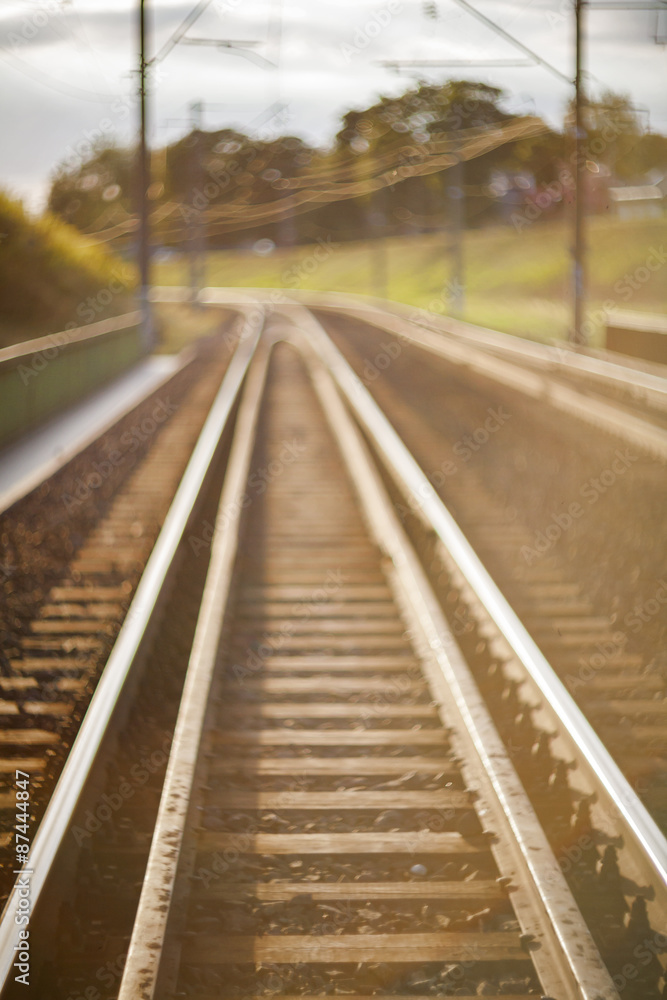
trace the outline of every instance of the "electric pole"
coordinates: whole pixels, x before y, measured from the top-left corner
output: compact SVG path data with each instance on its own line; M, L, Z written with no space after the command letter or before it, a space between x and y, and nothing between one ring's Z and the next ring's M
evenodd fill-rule
M452 169L452 183L447 188L447 193L450 206L451 226L451 242L450 251L451 257L450 288L451 312L460 319L463 315L465 306L464 297L464 258L465 210L464 165L462 158L457 154L456 162Z
M370 215L371 233L370 239L371 265L374 293L378 298L387 299L388 293L388 264L387 259L388 249L386 244L387 236L387 221L386 206L389 189L382 187L371 195L371 211Z
M200 216L201 209L197 207L196 200L199 185L202 179L201 146L202 118L204 107L203 102L195 102L190 105L190 119L192 126L191 138L192 142L190 164L192 201L189 225L189 251L191 298L195 305L198 301L199 292L203 286L203 270L204 266L203 251L203 228Z
M585 239L584 226L585 204L585 149L584 100L582 90L582 15L584 0L574 0L575 24L575 91L574 114L574 157L575 161L574 178L573 246L572 253L573 318L570 339L573 344L585 344L586 338L582 327L586 293L585 270Z
M152 349L154 342L154 335L149 295L150 285L150 264L148 188L150 183L150 165L147 138L147 99L146 72L147 68L146 53L147 37L145 7L145 0L139 0L139 45L140 49L139 76L140 128L138 159L138 211L139 219L138 260L140 280L140 289L139 293L141 317L140 335L143 348L147 352Z
M583 88L584 9L596 10L642 10L660 12L665 10L665 4L659 0L603 0L597 3L586 0L573 0L575 19L575 54L574 151L575 163L574 179L575 191L573 216L572 277L573 316L569 339L573 344L584 345L587 339L583 327L587 293L586 266L585 212L586 208L586 148L585 141L587 137L585 114L586 103ZM460 3L466 0L455 0Z

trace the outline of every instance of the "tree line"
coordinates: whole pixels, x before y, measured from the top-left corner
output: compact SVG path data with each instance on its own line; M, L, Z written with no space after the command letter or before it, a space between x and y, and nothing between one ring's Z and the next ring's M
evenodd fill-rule
M155 242L168 246L183 246L193 241L212 248L251 245L261 237L282 245L314 241L328 235L339 241L428 231L449 226L456 216L467 228L515 218L529 205L541 204L540 217L562 213L568 200L567 184L557 183L571 169L571 108L567 109L562 132L533 116L521 116L503 109L504 91L484 83L462 80L439 85L419 84L397 97L383 97L366 109L347 111L329 148L317 148L296 136L282 135L280 119L248 135L238 129L194 130L179 140L153 152L150 197ZM87 159L61 165L52 180L49 210L84 232L95 233L119 247L134 240L137 199L134 150L105 142L93 148ZM667 137L646 131L627 97L608 92L587 104L584 152L591 190L605 184L645 183L649 173L667 170Z

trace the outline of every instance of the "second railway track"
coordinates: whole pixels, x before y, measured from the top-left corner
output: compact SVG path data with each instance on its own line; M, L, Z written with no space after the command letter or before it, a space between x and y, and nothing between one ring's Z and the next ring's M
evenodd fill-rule
M663 548L664 464L623 448L623 441L602 433L578 444L581 426L562 417L552 429L553 413L548 407L511 406L511 394L494 395L485 381L469 385L435 358L431 370L422 351L403 346L402 365L371 385L374 396L429 475L429 479L559 675L586 714L663 831L667 829L665 716L667 688L664 665L665 595ZM490 404L512 420L490 444L484 425ZM464 602L451 609L457 633L474 627ZM380 349L380 337L361 338L353 326L349 340L372 355ZM358 373L365 367L353 350L348 356ZM338 316L337 333L344 328Z

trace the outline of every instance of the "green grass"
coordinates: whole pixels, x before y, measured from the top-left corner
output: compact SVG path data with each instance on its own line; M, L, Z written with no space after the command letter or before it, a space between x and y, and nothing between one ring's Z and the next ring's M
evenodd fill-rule
M374 276L379 260L385 259L388 277L387 298L446 314L452 311L447 289L450 273L448 238L444 233L339 245L320 261L314 259L314 245L276 251L268 257L260 257L249 251L218 251L207 255L206 284L235 287L281 287L326 290L366 294L379 294ZM536 222L517 233L512 226L498 226L466 232L464 244L466 299L464 317L468 321L541 341L566 337L569 323L569 229L564 221ZM602 304L606 301L621 309L663 313L667 294L667 267L665 263L627 296L613 288L615 284L644 265L652 247L660 248L667 235L665 220L620 221L603 215L588 220L588 315L592 322L591 342L601 345L603 334ZM187 284L187 263L180 257L155 266L155 284Z
M0 347L135 308L131 293L115 294L109 307L102 304L111 281L119 274L130 289L133 283L133 268L101 248L89 246L76 230L47 215L36 221L25 216L20 204L0 195L0 285ZM448 235L434 234L337 245L325 252L312 245L277 251L265 258L248 251L219 251L207 255L206 284L236 287L276 287L339 291L372 295L381 294L377 282L378 267L387 269L387 298L448 315L452 307L448 286L451 270ZM537 222L517 233L512 226L496 226L464 234L465 303L464 318L474 323L542 341L566 337L570 316L568 228L563 221ZM667 297L667 267L664 263L634 290L625 285L623 276L644 267L651 249L667 244L665 220L623 222L603 216L588 219L588 314L592 320L591 342L603 343L603 302L612 302L617 308L662 313ZM183 343L209 332L221 317L208 318L201 310L172 306L159 310L164 350L178 350ZM182 256L154 265L153 279L156 284L187 284L188 264ZM613 288L620 280L627 292ZM85 306L92 296L94 307Z
M176 354L193 341L199 338L209 336L219 331L225 321L233 315L233 311L223 308L203 308L184 303L155 303L154 314L157 326L159 341L156 353Z

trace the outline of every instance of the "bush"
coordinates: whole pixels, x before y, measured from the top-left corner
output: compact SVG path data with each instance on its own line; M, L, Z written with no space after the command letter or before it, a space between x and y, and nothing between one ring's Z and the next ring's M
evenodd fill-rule
M135 282L134 269L99 245L92 245L75 229L48 213L34 220L25 213L22 203L0 192L0 342L2 346L36 336L58 331L69 323L80 325L103 316L123 312L129 308L129 294ZM99 294L110 287L113 291L113 301L108 303L109 294Z

